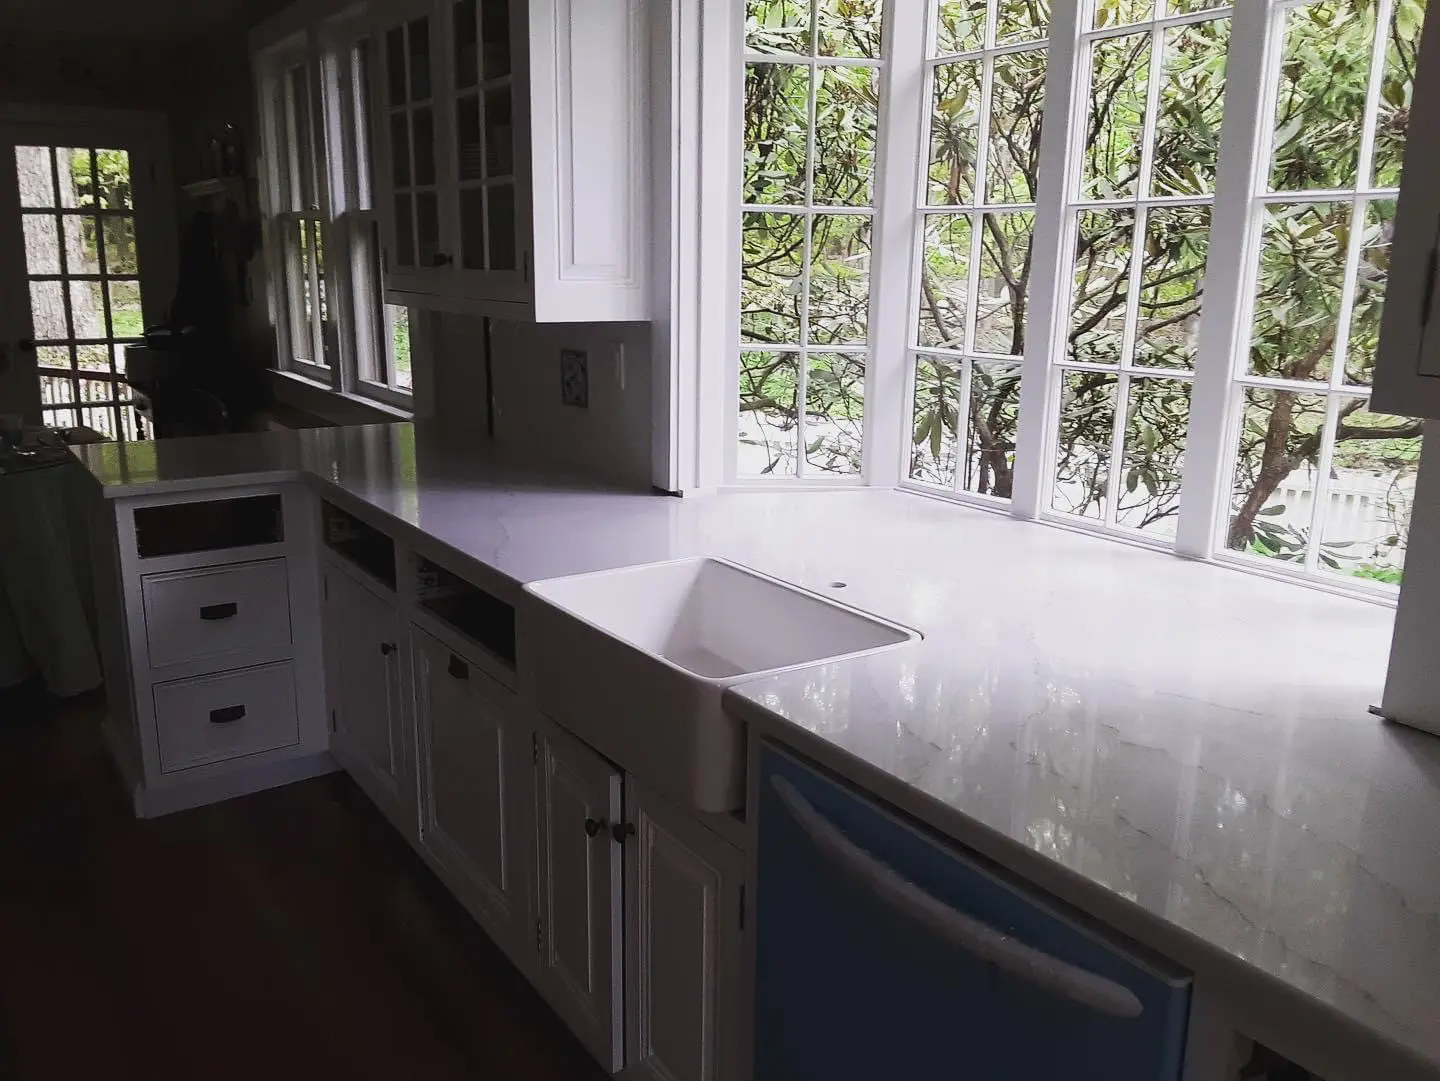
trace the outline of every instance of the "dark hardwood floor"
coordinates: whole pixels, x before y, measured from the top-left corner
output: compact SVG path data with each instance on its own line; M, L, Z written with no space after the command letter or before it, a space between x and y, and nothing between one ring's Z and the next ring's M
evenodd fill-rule
M98 733L104 703L97 696L61 704L34 690L0 692L0 1079L261 1079L274 1078L451 1079L523 1078L529 1081L595 1081L606 1076L505 958L345 776L336 775L150 821L136 821Z

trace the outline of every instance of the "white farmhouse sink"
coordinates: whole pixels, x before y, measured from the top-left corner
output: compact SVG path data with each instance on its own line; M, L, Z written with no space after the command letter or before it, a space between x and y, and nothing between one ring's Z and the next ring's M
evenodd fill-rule
M919 637L912 631L720 559L696 558L551 579L525 587L539 602L521 614L522 665L531 676L541 709L629 772L704 811L728 811L743 803L744 761L742 728L722 712L721 695L727 686L774 673L891 648Z

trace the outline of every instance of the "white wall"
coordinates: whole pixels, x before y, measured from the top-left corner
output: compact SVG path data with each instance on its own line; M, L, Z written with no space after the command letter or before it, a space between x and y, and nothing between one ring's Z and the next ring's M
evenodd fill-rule
M646 489L651 485L652 382L650 325L635 323L595 324L524 324L495 320L492 339L497 444L518 453L563 465L584 476ZM482 319L442 314L437 319L433 368L435 417L449 425L484 432L486 418ZM561 405L560 358L561 349L579 349L588 352L589 408L583 409Z

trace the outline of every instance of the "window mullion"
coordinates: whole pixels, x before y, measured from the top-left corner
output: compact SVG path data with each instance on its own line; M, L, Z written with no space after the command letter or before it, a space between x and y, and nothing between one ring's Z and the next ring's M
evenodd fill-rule
M922 137L928 73L925 60L928 23L926 5L909 0L888 0L884 13L887 36L885 62L880 78L880 106L873 221L872 296L864 419L863 468L868 484L894 487L907 472L909 413L907 390L913 358L907 347L914 333L909 287L912 265L920 257L915 246L916 230L923 217L915 210L927 153Z
M1081 129L1076 89L1080 42L1081 4L1053 4L1045 88L1045 121L1041 135L1039 179L1032 240L1029 320L1023 361L1011 512L1017 516L1036 519L1045 507L1050 477L1050 433L1055 404L1050 392L1052 364L1063 345L1069 261L1065 256L1065 205L1071 170L1071 146L1080 142L1071 135Z
M1222 127L1205 283L1176 536L1176 552L1198 559L1213 555L1229 501L1225 489L1233 455L1229 418L1232 384L1248 329L1242 326L1252 274L1251 201L1259 160L1267 140L1266 92L1269 4L1258 2L1240 3L1233 9Z

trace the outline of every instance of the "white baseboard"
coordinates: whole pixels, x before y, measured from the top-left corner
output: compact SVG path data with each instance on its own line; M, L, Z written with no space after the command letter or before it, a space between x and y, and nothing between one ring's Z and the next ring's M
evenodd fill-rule
M327 751L312 755L294 757L241 769L234 772L188 783L184 782L157 787L135 786L137 817L151 818L214 803L338 771L341 767Z

